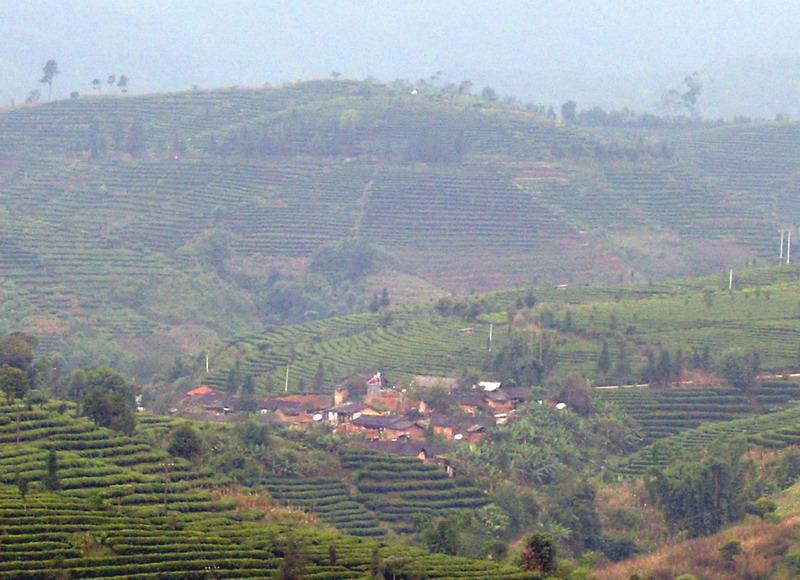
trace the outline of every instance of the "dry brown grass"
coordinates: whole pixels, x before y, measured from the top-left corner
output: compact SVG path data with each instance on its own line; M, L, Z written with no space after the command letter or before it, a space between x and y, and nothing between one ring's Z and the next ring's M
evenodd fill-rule
M621 484L600 488L597 493L596 507L603 529L608 533L623 533L631 536L641 550L647 552L664 546L672 538L661 511L654 506L648 504L642 482L638 480L625 482Z
M370 276L367 280L366 294L381 293L383 288L388 288L392 305L415 305L433 301L448 295L448 292L417 276L396 270L385 270L377 274Z
M599 580L609 580L626 579L637 573L642 579L671 580L683 573L690 573L704 580L753 580L768 577L780 563L792 540L800 530L800 515L793 515L776 524L769 523L753 518L710 537L690 540L666 547L644 556L605 566L594 573L593 577ZM719 552L720 547L730 540L740 541L743 551L730 563L724 561Z
M236 487L213 490L214 499L221 500L232 500L236 503L234 510L238 513L260 513L265 521L275 523L286 523L295 526L313 526L318 529L329 527L307 512L279 505L272 500L266 492L256 491Z

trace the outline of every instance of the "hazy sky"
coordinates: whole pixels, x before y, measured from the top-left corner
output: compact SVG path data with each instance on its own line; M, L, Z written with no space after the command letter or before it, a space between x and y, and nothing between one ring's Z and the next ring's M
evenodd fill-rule
M447 80L472 79L478 85L487 83L528 100L546 103L575 98L581 103L645 105L688 73L700 69L734 68L737 74L750 67L798 60L800 2L689 1L600 1L542 2L462 0L294 0L288 1L222 0L0 0L0 100L19 99L36 86L41 67L48 58L56 58L62 70L53 92L61 97L73 90L89 93L91 79L125 71L131 78L131 92L184 89L190 86L251 85L321 76L335 70L352 77L374 76L381 79L428 77L439 70ZM788 82L799 82L795 67Z

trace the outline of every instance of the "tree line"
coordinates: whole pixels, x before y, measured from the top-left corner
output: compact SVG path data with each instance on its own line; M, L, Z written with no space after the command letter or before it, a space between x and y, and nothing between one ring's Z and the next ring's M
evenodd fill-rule
M58 64L55 59L48 59L42 69L42 75L38 82L47 86L47 101L50 102L52 95L52 89L55 79L61 72ZM130 77L126 74L119 74L113 73L106 77L105 82L110 88L117 87L122 94L127 94L130 81ZM25 100L26 103L37 103L41 98L41 92L37 89L33 89L28 94ZM90 84L92 89L99 94L102 92L103 82L98 78L94 78ZM70 91L70 99L78 99L81 94L77 91Z

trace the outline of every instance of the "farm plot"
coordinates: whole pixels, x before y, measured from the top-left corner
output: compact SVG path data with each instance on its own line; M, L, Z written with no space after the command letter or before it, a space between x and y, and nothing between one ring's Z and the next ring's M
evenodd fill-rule
M29 579L67 575L74 578L111 577L140 578L181 578L212 575L224 577L273 578L287 552L287 546L294 541L309 577L317 578L362 578L369 568L373 550L378 549L381 557L397 556L402 572L423 575L430 578L533 578L514 567L487 562L427 553L420 549L375 542L331 532L224 516L211 517L188 514L172 518L139 514L121 514L117 511L93 507L87 502L50 493L32 492L22 501L14 488L0 484L0 523L4 531L0 540L0 578Z
M727 421L755 414L768 413L794 400L800 400L800 385L794 382L780 381L761 384L749 395L733 388L698 388L686 387L666 389L646 388L608 390L599 391L600 396L615 403L638 422L645 441L649 442L698 427L701 423Z
M451 478L438 467L421 463L418 459L367 451L350 450L343 453L341 459L344 467L355 474L355 484L365 505L376 512L380 520L389 524L399 532L413 532L415 518L422 516L437 516L465 509L474 509L487 504L489 500L481 490L459 478Z
M341 480L330 478L294 478L282 477L267 481L266 486L271 496L276 500L287 505L309 511L344 533L356 536L372 537L385 535L386 531L380 527L374 513L366 509L364 505L350 496Z
M48 403L33 409L20 405L0 405L0 483L12 484L19 473L34 483L43 479L49 449L56 449L58 457L61 487L65 495L84 498L91 497L122 507L148 507L157 511L165 506L171 510L213 512L226 508L223 504L213 500L210 490L210 474L197 471L185 460L175 458L133 438L122 436L110 430L96 427L84 418L76 417L74 406L66 403Z
M696 428L679 433L653 443L627 458L619 468L620 473L630 476L640 476L653 467L662 468L679 458L691 454L703 453L713 442L725 437L744 436L750 444L768 448L781 448L800 444L800 407L795 405L784 410L760 415L748 416L729 421L704 424Z
M259 337L250 335L242 340L249 352L241 360L240 369L243 374L251 374L267 393L283 391L286 367L290 367L289 388L296 392L302 386L308 390L331 390L336 382L355 372L373 372L380 369L397 381L419 374L443 376L450 376L466 368L480 366L488 344L488 324L449 318L434 317L410 311L398 311L392 324L383 328L375 315L353 315L330 320L339 321L314 339L315 328L326 329L322 322L286 327ZM208 376L205 380L209 385L226 389L229 366ZM315 385L315 376L321 364L324 369L326 380L323 385ZM459 329L468 324L475 328L473 334L458 334ZM498 335L496 344L501 344L506 338Z

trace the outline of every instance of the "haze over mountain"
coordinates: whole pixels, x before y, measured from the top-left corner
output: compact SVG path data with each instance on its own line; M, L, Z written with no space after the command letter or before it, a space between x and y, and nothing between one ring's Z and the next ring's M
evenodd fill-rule
M800 8L787 3L577 2L310 0L0 0L0 578L179 578L571 580L800 578L800 104L800 65L793 34Z
M582 108L597 106L656 110L663 93L679 86L683 76L698 70L705 88L699 102L699 112L710 117L741 115L770 118L780 113L798 116L800 109L794 97L800 88L800 68L794 24L800 20L800 6L793 2L749 3L710 2L698 3L615 2L532 3L465 1L382 3L348 0L291 2L137 1L45 1L5 3L0 21L0 103L18 102L37 86L43 63L56 58L62 71L53 88L53 98L63 98L73 91L92 93L91 80L113 73L129 75L132 93L180 90L193 86L259 85L321 76L337 71L348 77L428 79L440 71L439 82L472 80L477 88L489 83L499 92L537 103L557 105L570 98Z

